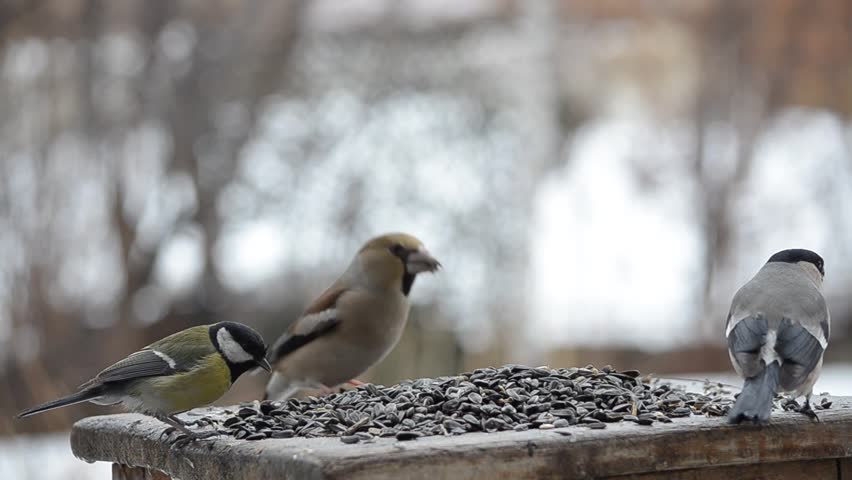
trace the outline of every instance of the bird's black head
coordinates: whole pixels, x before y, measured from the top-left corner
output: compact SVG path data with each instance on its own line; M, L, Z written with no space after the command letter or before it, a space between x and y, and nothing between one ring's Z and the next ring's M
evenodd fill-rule
M767 263L775 262L790 263L808 262L814 265L820 273L821 275L825 276L824 267L824 262L821 256L814 252L806 249L788 249L776 253L770 257Z
M210 327L210 337L215 347L226 361L231 371L232 381L234 381L243 373L258 366L268 371L270 367L265 357L266 353L266 345L262 338L256 331L245 325L234 322L220 322Z

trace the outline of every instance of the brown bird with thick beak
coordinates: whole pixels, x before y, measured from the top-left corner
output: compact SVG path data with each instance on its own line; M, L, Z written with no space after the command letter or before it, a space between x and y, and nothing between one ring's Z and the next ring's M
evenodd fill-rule
M408 296L418 273L437 271L441 265L424 247L421 241L408 234L397 233L380 236L370 240L361 248L344 273L306 309L304 313L270 349L270 362L273 366L273 373L266 388L266 399L285 400L303 388L326 391L352 380L383 359L394 347L402 335L410 309Z

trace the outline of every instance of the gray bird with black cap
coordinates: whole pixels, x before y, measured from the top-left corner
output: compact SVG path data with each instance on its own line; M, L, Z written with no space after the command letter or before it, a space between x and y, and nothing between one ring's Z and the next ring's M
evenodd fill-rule
M775 393L789 393L794 398L805 395L805 402L798 411L818 421L809 401L819 375L830 334L830 315L821 290L824 277L824 261L818 254L806 249L789 249L773 254L758 273L735 294L727 321L726 334L730 358L735 369L745 380L743 388L728 416L730 423L752 422L765 423L769 420Z

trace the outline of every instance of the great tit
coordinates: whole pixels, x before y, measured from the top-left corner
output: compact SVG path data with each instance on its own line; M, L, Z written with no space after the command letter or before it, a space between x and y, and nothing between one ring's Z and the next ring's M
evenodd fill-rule
M100 405L122 404L128 410L153 416L192 438L202 438L209 436L191 432L175 414L212 403L226 393L241 374L258 366L268 371L271 367L265 358L266 346L261 336L251 328L236 322L221 322L215 324L192 327L173 334L153 343L105 369L92 379L81 385L77 393L28 409L17 415L21 418L58 408L88 401Z
M726 334L730 359L736 371L745 379L743 389L728 416L730 423L746 421L763 424L769 420L775 394L783 392L791 393L793 397L806 396L805 402L798 411L816 420L810 403L813 387L820 373L824 354L830 335L830 314L821 290L825 272L823 260L817 253L802 249L790 249L774 254L753 278L736 293L728 316Z
M309 305L301 317L291 324L286 332L270 349L270 358L275 370L266 388L266 397L282 401L303 388L318 388L324 391L355 378L383 359L397 343L404 329L410 309L408 297L416 277L419 273L436 271L441 265L426 249L420 240L408 234L398 233L379 236L368 241L355 256L346 270L331 286Z

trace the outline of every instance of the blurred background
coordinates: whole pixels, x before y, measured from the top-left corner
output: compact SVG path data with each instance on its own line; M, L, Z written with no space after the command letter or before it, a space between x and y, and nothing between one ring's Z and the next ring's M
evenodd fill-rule
M834 321L826 371L817 390L852 395L852 129L852 3L842 0L652 0L629 2L613 0L333 0L268 2L248 0L0 0L0 391L0 476L7 478L107 478L108 465L89 466L72 459L66 433L74 419L111 410L82 405L19 421L11 417L24 407L70 392L103 367L155 339L192 325L231 319L253 325L271 342L342 269L365 239L391 230L419 235L446 269L417 281L406 335L391 356L362 379L388 384L404 378L443 375L508 362L565 367L591 363L664 375L733 378L722 337L731 295L776 251L797 246L817 250L826 260L826 292ZM265 377L244 377L221 404L257 398Z

